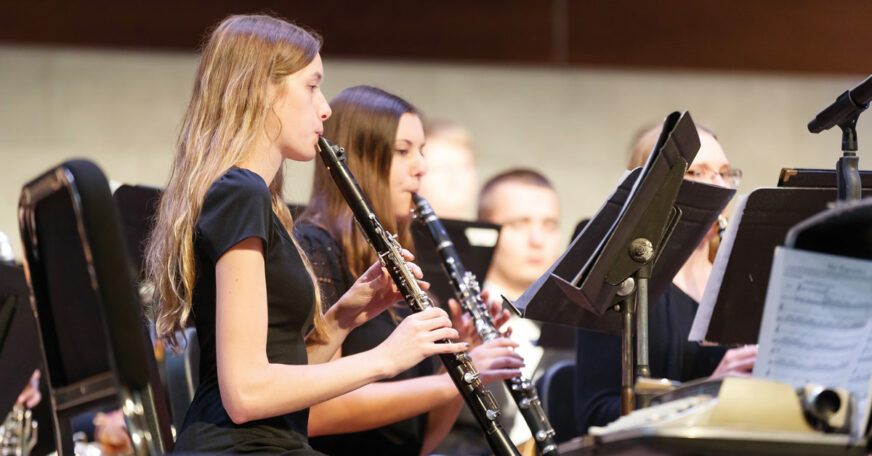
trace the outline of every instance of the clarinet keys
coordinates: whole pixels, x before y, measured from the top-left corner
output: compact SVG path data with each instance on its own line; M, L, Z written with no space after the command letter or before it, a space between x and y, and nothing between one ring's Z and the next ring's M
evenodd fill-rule
M544 441L547 439L555 436L555 432L551 429L547 430L549 431L544 430L540 430L536 432L535 439L540 442Z

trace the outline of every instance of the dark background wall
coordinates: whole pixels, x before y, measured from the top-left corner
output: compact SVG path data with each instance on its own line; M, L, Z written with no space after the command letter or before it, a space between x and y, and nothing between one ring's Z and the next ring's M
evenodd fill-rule
M6 2L0 14L0 44L37 44L185 50L196 50L206 29L228 14L268 11L309 26L327 37L324 56L518 64L619 66L659 68L766 70L823 73L868 73L872 65L872 54L867 46L872 42L872 2L865 0L682 0L660 1L630 0L544 0L340 1L336 0L268 2L259 1L135 2L99 1L35 1Z

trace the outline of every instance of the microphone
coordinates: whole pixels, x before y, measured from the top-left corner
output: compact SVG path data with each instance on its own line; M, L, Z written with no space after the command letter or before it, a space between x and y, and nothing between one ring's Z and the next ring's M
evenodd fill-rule
M812 133L818 133L826 130L847 120L863 111L869 107L870 100L872 100L872 74L853 88L843 93L830 105L818 113L816 117L808 123L808 130Z

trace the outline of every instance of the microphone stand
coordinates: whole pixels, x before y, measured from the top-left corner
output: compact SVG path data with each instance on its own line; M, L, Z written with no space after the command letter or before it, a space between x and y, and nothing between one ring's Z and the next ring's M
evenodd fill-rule
M842 131L842 155L836 164L837 176L837 202L844 202L860 200L862 187L859 172L859 159L857 155L857 139L856 124L860 114L867 109L872 98L872 75L853 88L844 92L832 103L818 114L813 120L808 123L808 128L811 133L818 133L837 125Z
M860 114L867 106L857 110L853 116L847 120L838 124L842 131L842 150L843 154L838 160L836 165L837 177L837 201L842 202L856 201L861 199L861 192L862 188L859 170L859 158L857 155L858 145L856 127L856 123Z

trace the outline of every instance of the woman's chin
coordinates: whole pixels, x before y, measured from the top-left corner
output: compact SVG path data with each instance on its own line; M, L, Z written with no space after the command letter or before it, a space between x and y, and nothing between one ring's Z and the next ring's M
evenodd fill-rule
M282 156L286 159L299 162L306 162L311 161L319 154L317 149L314 145L310 147L287 148L282 151Z
M410 210L406 212L397 213L396 212L395 217L398 223L403 223L408 222L411 220L412 216L411 209Z
M410 221L413 216L411 204L408 208L402 209L397 209L395 212L395 217L397 222L404 223Z

